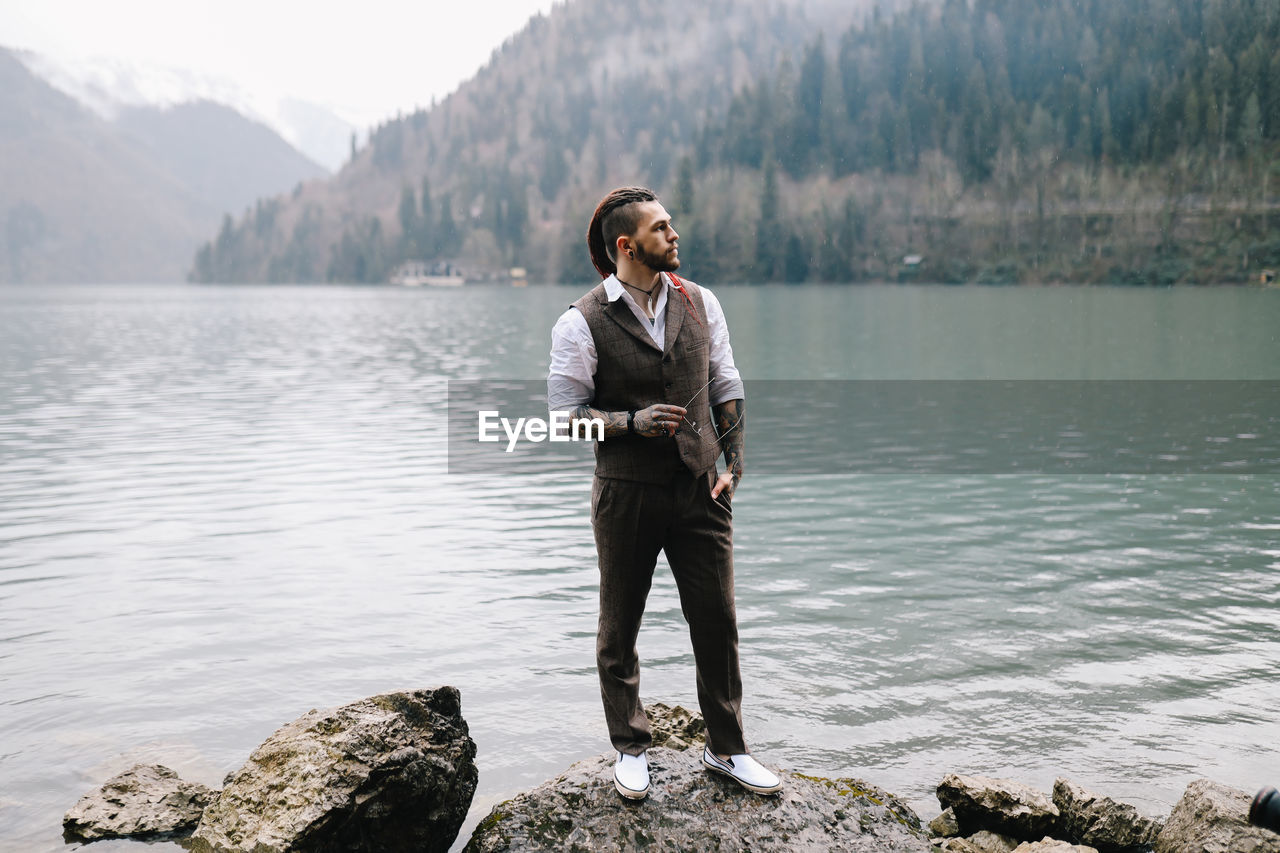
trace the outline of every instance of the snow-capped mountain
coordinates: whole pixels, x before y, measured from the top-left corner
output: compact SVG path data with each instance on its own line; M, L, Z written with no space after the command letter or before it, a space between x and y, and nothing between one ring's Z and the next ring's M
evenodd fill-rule
M27 52L14 52L33 74L109 121L114 121L127 109L141 107L167 108L195 102L210 102L223 105L269 127L308 158L334 172L350 157L351 136L357 129L355 125L324 106L262 90L251 91L230 80L189 70L104 58L81 60L63 59Z

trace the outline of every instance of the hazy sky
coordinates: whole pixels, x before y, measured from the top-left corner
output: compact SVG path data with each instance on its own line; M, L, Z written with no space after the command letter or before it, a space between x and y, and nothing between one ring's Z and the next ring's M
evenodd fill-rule
M327 106L363 126L447 94L486 62L493 49L521 28L531 15L551 9L554 0L472 0L463 3L438 0L362 0L340 3L323 0L0 0L0 46L32 50L59 60L121 59L224 77L248 89L275 96L290 95Z

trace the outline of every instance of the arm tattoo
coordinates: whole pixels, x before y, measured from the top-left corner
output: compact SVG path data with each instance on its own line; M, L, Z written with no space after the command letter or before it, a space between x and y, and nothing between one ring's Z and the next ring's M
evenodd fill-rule
M670 406L663 404L636 410L633 425L635 435L650 438L668 435L668 429L673 425L678 425L679 420L674 413L669 412ZM588 420L598 418L605 423L604 438L628 435L628 412L607 412L583 404L571 411L570 416L571 423L584 419Z
M745 402L742 398L724 402L713 407L713 417L723 452L727 470L734 474L735 484L744 474L744 462Z
M628 412L608 412L596 409L584 404L572 410L570 414L571 423L581 420L601 419L605 424L604 433L605 438L622 435L626 435L628 431Z

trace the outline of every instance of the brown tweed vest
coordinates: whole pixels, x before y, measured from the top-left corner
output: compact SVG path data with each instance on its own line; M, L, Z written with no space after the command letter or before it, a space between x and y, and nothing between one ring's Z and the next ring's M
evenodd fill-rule
M714 468L720 449L712 420L708 389L710 341L701 289L686 280L685 286L699 318L691 317L685 299L675 289L668 289L664 348L658 348L624 300L609 302L602 283L573 304L588 322L598 356L593 407L605 411L639 410L657 403L684 406L700 434L684 422L675 437L648 438L636 435L613 436L595 444L597 477L666 484L683 467L696 476Z

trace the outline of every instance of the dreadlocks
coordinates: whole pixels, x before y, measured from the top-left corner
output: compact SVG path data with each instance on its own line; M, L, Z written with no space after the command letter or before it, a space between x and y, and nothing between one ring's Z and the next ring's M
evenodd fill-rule
M597 206L587 232L587 241L592 262L603 279L617 272L615 253L617 238L622 235L632 235L639 224L633 204L658 200L653 191L643 187L624 187L613 190Z

